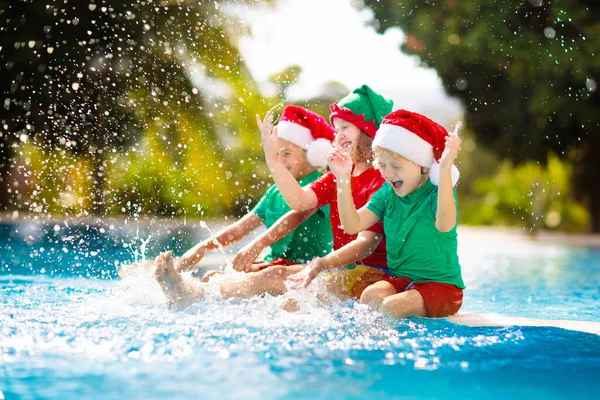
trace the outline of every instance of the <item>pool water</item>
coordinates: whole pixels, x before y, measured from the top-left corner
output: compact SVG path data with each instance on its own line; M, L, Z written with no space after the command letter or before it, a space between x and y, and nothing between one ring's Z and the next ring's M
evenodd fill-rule
M290 314L280 310L283 298L269 297L224 302L215 296L185 310L168 311L158 285L150 278L117 280L115 263L131 261L149 236L146 252L150 257L169 247L178 253L206 234L205 230L180 223L134 227L124 224L100 226L25 223L0 225L0 391L6 399L118 399L122 398L283 399L427 399L596 398L600 390L600 336L554 328L515 327L491 328L457 326L444 320L417 319L398 321L346 301L318 307L307 292L294 294L305 300L300 313ZM600 321L600 250L527 242L487 242L473 235L460 235L460 257L467 289L462 311L551 319Z

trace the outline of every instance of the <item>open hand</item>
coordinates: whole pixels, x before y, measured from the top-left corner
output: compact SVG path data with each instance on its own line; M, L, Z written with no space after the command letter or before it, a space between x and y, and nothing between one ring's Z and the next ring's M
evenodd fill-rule
M278 135L277 128L273 128L273 117L271 111L268 111L265 116L263 121L260 116L256 114L257 124L261 133L261 138L265 155L267 162L272 161L277 159L278 139Z
M352 167L353 163L351 157L349 153L339 148L335 148L328 153L327 160L331 171L333 172L337 179L349 179L352 171Z
M452 133L446 137L445 148L440 159L440 171L445 169L449 170L457 157L458 151L460 147L461 141L460 137L456 133Z
M241 249L236 255L232 263L234 270L242 272L253 272L252 264L264 249L255 244L251 243L250 244Z
M303 269L297 273L289 276L286 281L285 284L288 289L294 289L296 290L307 287L319 274L321 270L319 263L320 258L315 258Z

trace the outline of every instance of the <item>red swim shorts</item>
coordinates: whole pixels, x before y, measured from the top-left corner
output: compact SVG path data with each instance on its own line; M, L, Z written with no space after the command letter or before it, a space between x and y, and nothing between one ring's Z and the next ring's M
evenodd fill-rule
M427 316L433 318L443 318L457 313L462 304L463 294L463 290L454 285L434 282L414 282L408 278L394 277L388 275L383 279L391 284L395 289L399 293L409 290L417 290L422 296L424 300L427 312Z

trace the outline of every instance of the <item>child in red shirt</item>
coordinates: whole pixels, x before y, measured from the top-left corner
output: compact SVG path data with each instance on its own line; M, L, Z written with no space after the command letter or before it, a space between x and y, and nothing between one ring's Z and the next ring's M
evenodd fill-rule
M393 102L376 93L365 84L353 91L338 103L331 106L330 120L336 131L335 145L350 154L353 162L353 169L350 180L352 195L356 208L366 205L372 194L378 190L385 181L378 170L372 167L373 156L371 149L373 139L376 131L383 119L392 109ZM334 250L339 249L356 239L357 235L346 234L341 225L337 201L337 182L333 173L328 172L310 185L302 188L276 159L277 128L273 129L269 113L263 121L259 121L267 163L283 197L291 208L297 211L303 211L330 204L331 225L334 237ZM331 278L339 283L346 292L355 297L359 297L366 285L385 278L387 267L385 245L384 240L380 240L378 245L370 255L358 260L363 265L357 266L351 265L337 271ZM333 257L315 258L309 265L307 271L300 271L299 276L307 273L317 273L322 270L340 266ZM367 229L383 238L383 225L378 223ZM295 280L298 276L293 276L288 279Z
M271 114L267 113L263 122L256 116L261 130L268 165L282 196L293 211L279 220L270 230L284 236L300 224L293 214L317 208L326 204L331 204L330 210L334 241L333 252L322 258L316 258L308 265L278 265L256 272L244 274L244 277L223 275L221 281L216 281L223 297L246 297L264 293L279 294L287 292L286 279L303 272L340 267L329 275L332 284L327 288L330 292L341 297L348 296L358 299L366 287L385 278L388 274L382 225L377 224L356 235L347 235L341 227L337 204L337 184L332 173L327 173L311 185L302 188L277 157L278 147L277 129L273 130ZM336 145L352 154L354 165L352 176L352 194L357 207L362 207L384 182L383 176L372 166L373 156L371 146L377 128L383 119L392 110L392 102L365 85L353 91L338 103L331 106L332 113L330 119L336 130ZM184 281L176 270L170 253L164 253L156 260L155 275L170 304L201 300L205 296L206 286L212 282ZM359 260L365 265L348 265Z

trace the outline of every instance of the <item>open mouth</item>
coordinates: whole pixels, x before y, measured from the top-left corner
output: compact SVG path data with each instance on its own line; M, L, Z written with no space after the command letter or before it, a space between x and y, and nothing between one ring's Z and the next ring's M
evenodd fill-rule
M351 147L352 143L351 141L346 141L340 144L341 149L342 148L347 148Z
M403 182L402 180L399 180L395 181L390 181L393 187L397 190L398 190L403 186Z

